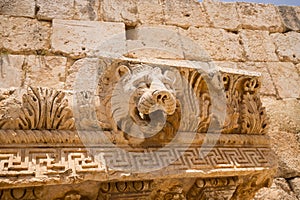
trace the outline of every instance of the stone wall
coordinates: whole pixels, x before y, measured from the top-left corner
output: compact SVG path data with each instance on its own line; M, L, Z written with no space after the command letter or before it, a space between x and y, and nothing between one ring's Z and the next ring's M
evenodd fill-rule
M261 92L261 97L270 119L269 135L272 142L272 147L278 158L278 172L271 188L262 189L254 199L300 199L300 89L300 7L279 6L249 3L225 3L206 1L202 3L191 0L125 0L67 0L63 1L53 0L5 0L0 2L0 88L25 88L29 85L34 86L45 86L65 90L71 89L73 79L72 74L76 69L76 65L86 61L85 57L106 56L122 56L132 58L150 58L201 61L209 62L217 66L261 72L263 78ZM0 101L12 94L8 93L0 95Z

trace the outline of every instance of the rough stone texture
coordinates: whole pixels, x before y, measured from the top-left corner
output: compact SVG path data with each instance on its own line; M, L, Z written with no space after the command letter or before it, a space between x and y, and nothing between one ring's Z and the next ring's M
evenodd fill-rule
M75 0L74 3L74 15L73 19L86 20L98 20L102 19L100 17L100 0Z
M295 67L292 63L284 62L280 62L274 63L276 62L272 63L268 63L268 68L272 78L274 81L275 87L277 90L280 98L299 98L300 96L299 83L300 85L300 78L296 68Z
M24 81L24 79L22 71L22 67L24 60L24 56L2 54L0 57L0 88L20 87L22 86L22 81Z
M43 19L50 20L55 18L58 19L72 19L74 12L73 6L74 2L73 0L67 0L63 1L57 0L37 0L36 4L37 4L38 9L37 12L37 16L39 19Z
M193 60L204 59L198 56L201 55L208 55L210 59L215 60L220 60L237 61L244 60L243 51L242 45L240 45L239 40L239 35L234 33L228 32L222 29L206 28L196 28L192 27L187 30L189 31L184 31L180 30L180 34L190 37L193 40L189 42L183 42L183 48L185 56L185 59L191 59ZM194 46L197 48L192 48L190 46ZM194 43L193 45L190 43Z
M0 15L0 46L10 51L20 52L23 51L28 51L45 50L49 49L50 29L50 24L46 22L40 22L33 19L8 17Z
M69 54L75 57L80 57L86 55L94 56L97 55L122 55L125 51L125 28L123 23L97 22L86 21L64 20L53 20L53 33L51 39L51 44L52 50Z
M277 177L289 178L299 176L300 174L300 153L299 138L297 138L297 134L300 130L300 120L299 116L300 112L300 104L299 100L294 99L290 99L275 101L271 98L262 98L263 103L266 108L268 115L270 119L270 124L268 134L271 138L272 149L273 149L278 159L279 168L278 168ZM290 112L285 112L288 110Z
M100 64L96 58L84 58L76 61L67 71L67 78L65 82L65 89L68 90L82 91L79 89L84 89L88 91L94 91L96 86L95 85L95 81L92 77L96 78L95 74L97 74L97 66ZM86 76L81 76L80 74L84 74Z
M298 33L293 31L282 34L277 33L271 34L271 35L276 46L276 52L278 56L281 61L288 61L300 63L300 33Z
M174 27L168 26L141 26L135 29L127 30L126 34L127 38L127 51L126 56L135 58L139 57L141 58L146 57L150 57L170 59L184 59L183 51L181 47L181 38L178 34L178 29Z
M240 25L239 19L236 6L236 3L228 3L208 1L204 1L204 3L205 9L208 14L210 20L213 24L214 27L219 28L224 28L230 30L237 30Z
M63 88L65 84L66 74L66 63L67 59L65 57L53 56L36 56L30 55L32 56L27 56L25 61L26 69L26 77L24 85L26 86L45 87L49 87L57 89L63 89Z
M290 188L287 181L286 180L282 178L279 178L274 180L272 185L271 188L264 188L260 190L258 192L253 200L294 200L298 200L298 199L295 194L293 194L290 190Z
M32 55L28 56L20 55L1 55L0 61L1 65L1 74L0 79L1 81L0 88L19 87L37 86L38 87L50 87L58 89L63 89L65 78L66 62L66 58L62 57L54 56L36 56Z
M164 22L164 16L163 5L162 1L158 0L152 0L146 1L142 0L138 0L138 4L137 2L138 8L138 19L140 23L145 24L163 24Z
M0 15L20 16L25 17L32 17L32 19L35 15L35 1L29 0L20 1L16 0L2 0L0 3Z
M252 29L267 30L271 32L282 32L283 30L283 25L282 25L280 17L275 6L270 4L264 4L248 3L238 2L237 4L237 8L238 14L240 19L241 27L245 29Z
M195 0L175 0L171 1L165 1L165 3L163 7L164 8L165 22L168 25L175 25L180 27L187 28L191 26L201 27L205 27L209 26L208 18L202 4L201 4Z
M129 1L119 0L114 1L108 0L103 0L101 3L102 18L106 21L123 22L128 25L136 25L138 21L138 15L137 17L138 11L137 4L137 0L127 0Z
M290 180L289 179L289 183L293 192L295 193L298 199L300 199L300 179L299 177L295 177L297 178L294 178Z
M269 37L269 32L265 31L242 30L241 30L240 34L242 39L242 43L244 47L247 59L251 61L278 61L278 59L275 53L275 46L272 41L270 35Z
M238 63L238 68L246 70L260 72L262 76L262 83L261 90L261 94L268 95L274 95L275 97L276 93L275 88L271 77L268 71L267 65L269 64L262 62L246 62L244 63ZM272 66L272 62L268 65Z
M68 19L91 20L96 20L100 19L99 17L99 13L100 1L98 0L68 0L64 1L56 0L37 0L37 11L36 15L38 19L50 20L53 19Z
M298 72L298 73L300 77L300 63L296 65L295 66Z
M300 29L300 9L299 7L285 6L278 6L278 9L280 13L281 17L283 21L284 27L285 25L285 30L290 30L299 31Z

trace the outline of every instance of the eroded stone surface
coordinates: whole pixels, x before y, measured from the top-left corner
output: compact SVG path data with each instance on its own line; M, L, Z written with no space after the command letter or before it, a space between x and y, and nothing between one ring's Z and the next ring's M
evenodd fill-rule
M24 84L26 86L45 87L49 87L57 89L63 89L64 85L65 85L66 73L66 63L67 59L65 57L53 56L26 56L25 60L26 70L25 68L26 74L26 78Z
M205 9L208 14L210 20L213 24L214 27L219 28L223 28L231 30L237 30L240 25L239 17L237 12L236 3L225 3L221 2L205 1L204 3Z
M300 33L298 33L293 31L282 34L276 33L271 35L276 46L276 52L278 56L281 61L296 62L300 62Z
M297 178L294 178L290 180L289 179L289 183L291 186L292 191L296 194L297 198L300 199L300 179L299 177L295 177Z
M100 1L98 0L68 0L64 1L54 0L37 0L37 12L36 14L37 18L46 20L59 19L68 19L91 20L95 20L99 19L99 15L98 10L99 12Z
M269 32L265 31L242 30L241 30L240 34L241 36L243 46L245 50L246 56L246 58L250 61L278 61L277 55L275 53L275 46L269 35Z
M237 5L237 10L241 24L241 27L245 29L252 29L267 30L271 32L282 32L283 28L279 14L276 9L274 5L268 4L262 4L250 3L238 2Z
M291 30L295 31L300 30L300 9L299 7L285 6L278 6L278 9L280 13L281 17L283 20L284 25L286 30Z
M20 52L23 51L48 50L49 48L50 30L50 23L44 22L40 22L34 19L22 18L7 17L0 14L0 32L2 36L0 39L1 44L2 42L2 47L10 51Z
M164 22L164 16L163 5L162 1L158 0L150 0L146 1L142 0L138 0L138 4L137 2L138 8L138 18L141 24L163 24Z
M209 26L208 18L203 6L203 5L198 2L194 0L184 0L186 1L178 0L174 0L172 1L166 1L163 5L165 21L164 22L169 25L175 25L180 27L187 28L191 26L201 27L205 27Z
M292 63L286 62L279 62L275 63L268 63L267 67L268 67L270 73L274 83L279 95L279 97L284 98L299 98L300 94L299 87L300 82L300 78L296 68L295 67Z
M20 16L25 17L32 17L32 19L35 15L35 1L29 0L22 1L14 0L2 0L0 3L0 15Z
M96 20L94 21L101 19L100 12L100 0L75 0L74 3L74 15L73 19L84 20Z
M131 29L126 31L127 41L126 40L127 46L127 52L125 55L129 57L138 58L148 57L151 58L178 59L183 59L184 57L182 47L182 41L181 37L178 33L178 29L174 27L168 26L140 26L135 29Z
M254 199L255 200L276 200L280 199L285 200L297 200L297 199L296 195L291 192L288 183L285 179L281 178L278 178L274 180L272 185L271 188L264 188L260 190L259 190Z
M74 1L72 0L61 1L59 0L37 0L37 8L38 6L37 16L39 19L43 19L50 20L55 18L58 19L72 19L73 15L74 15L73 4Z
M23 71L22 70L24 62L24 56L14 55L7 55L3 54L0 58L0 66L1 70L0 75L0 88L20 87L21 87L24 81Z
M36 56L32 55L28 56L18 55L7 55L3 54L5 55L1 55L1 74L0 79L1 81L0 88L21 87L35 86L38 87L50 87L60 89L64 87L65 78L66 62L66 58L57 56Z
M278 101L268 98L264 98L262 99L264 106L265 104L270 120L270 127L268 135L271 137L272 148L278 157L279 169L277 173L278 177L290 178L291 177L299 176L300 171L299 138L297 138L297 133L299 132L300 128L299 126L300 122L299 120L300 106L299 100L294 99L290 99ZM286 112L287 109L290 112Z
M195 59L195 60L199 59L199 54L206 55L212 60L220 60L237 61L244 60L243 49L239 42L239 35L234 33L228 32L222 29L206 28L196 28L192 27L185 31L180 31L180 35L181 34L185 35L193 40L188 43L183 43L183 48L186 59ZM194 43L195 49L190 49L192 43Z
M117 0L113 1L109 0L103 0L101 3L101 9L104 21L108 21L123 22L128 25L136 25L138 21L137 14L138 16L137 0L127 0L129 1Z
M80 57L86 55L94 56L97 55L113 55L118 56L122 55L125 51L125 28L123 23L98 22L86 21L64 20L53 20L53 33L51 39L51 44L52 50L69 54L75 57Z

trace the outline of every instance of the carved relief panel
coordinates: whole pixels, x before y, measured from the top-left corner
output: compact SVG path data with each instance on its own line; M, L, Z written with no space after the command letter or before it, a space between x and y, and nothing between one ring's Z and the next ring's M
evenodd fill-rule
M8 186L21 182L20 187L39 186L43 184L74 184L92 180L97 182L97 199L206 199L216 196L234 200L247 186L242 177L252 176L255 172L263 176L273 173L274 164L270 161L272 157L268 139L265 135L268 123L265 110L259 98L260 79L258 74L222 69L211 70L195 64L185 63L144 62L130 59L124 60L100 58L93 65L83 66L77 70L77 76L70 82L74 83L72 89L60 90L51 88L29 87L20 92L13 88L0 90L0 172L3 189L1 195L28 195L33 199L38 199L36 187L21 194L8 190ZM72 188L55 199L79 199L90 198L82 190ZM172 187L161 188L156 180L168 180L172 182ZM180 184L175 181L188 179L187 184ZM262 181L256 188L266 185L268 181Z

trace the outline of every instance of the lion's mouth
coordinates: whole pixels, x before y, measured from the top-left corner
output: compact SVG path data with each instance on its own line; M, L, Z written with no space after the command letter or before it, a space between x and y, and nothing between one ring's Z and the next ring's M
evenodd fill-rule
M148 125L150 122L152 125L160 123L165 122L166 118L167 115L165 111L161 109L158 109L153 111L148 114L143 113L138 111L137 107L135 110L135 114L139 121L144 122L144 123L140 125Z

